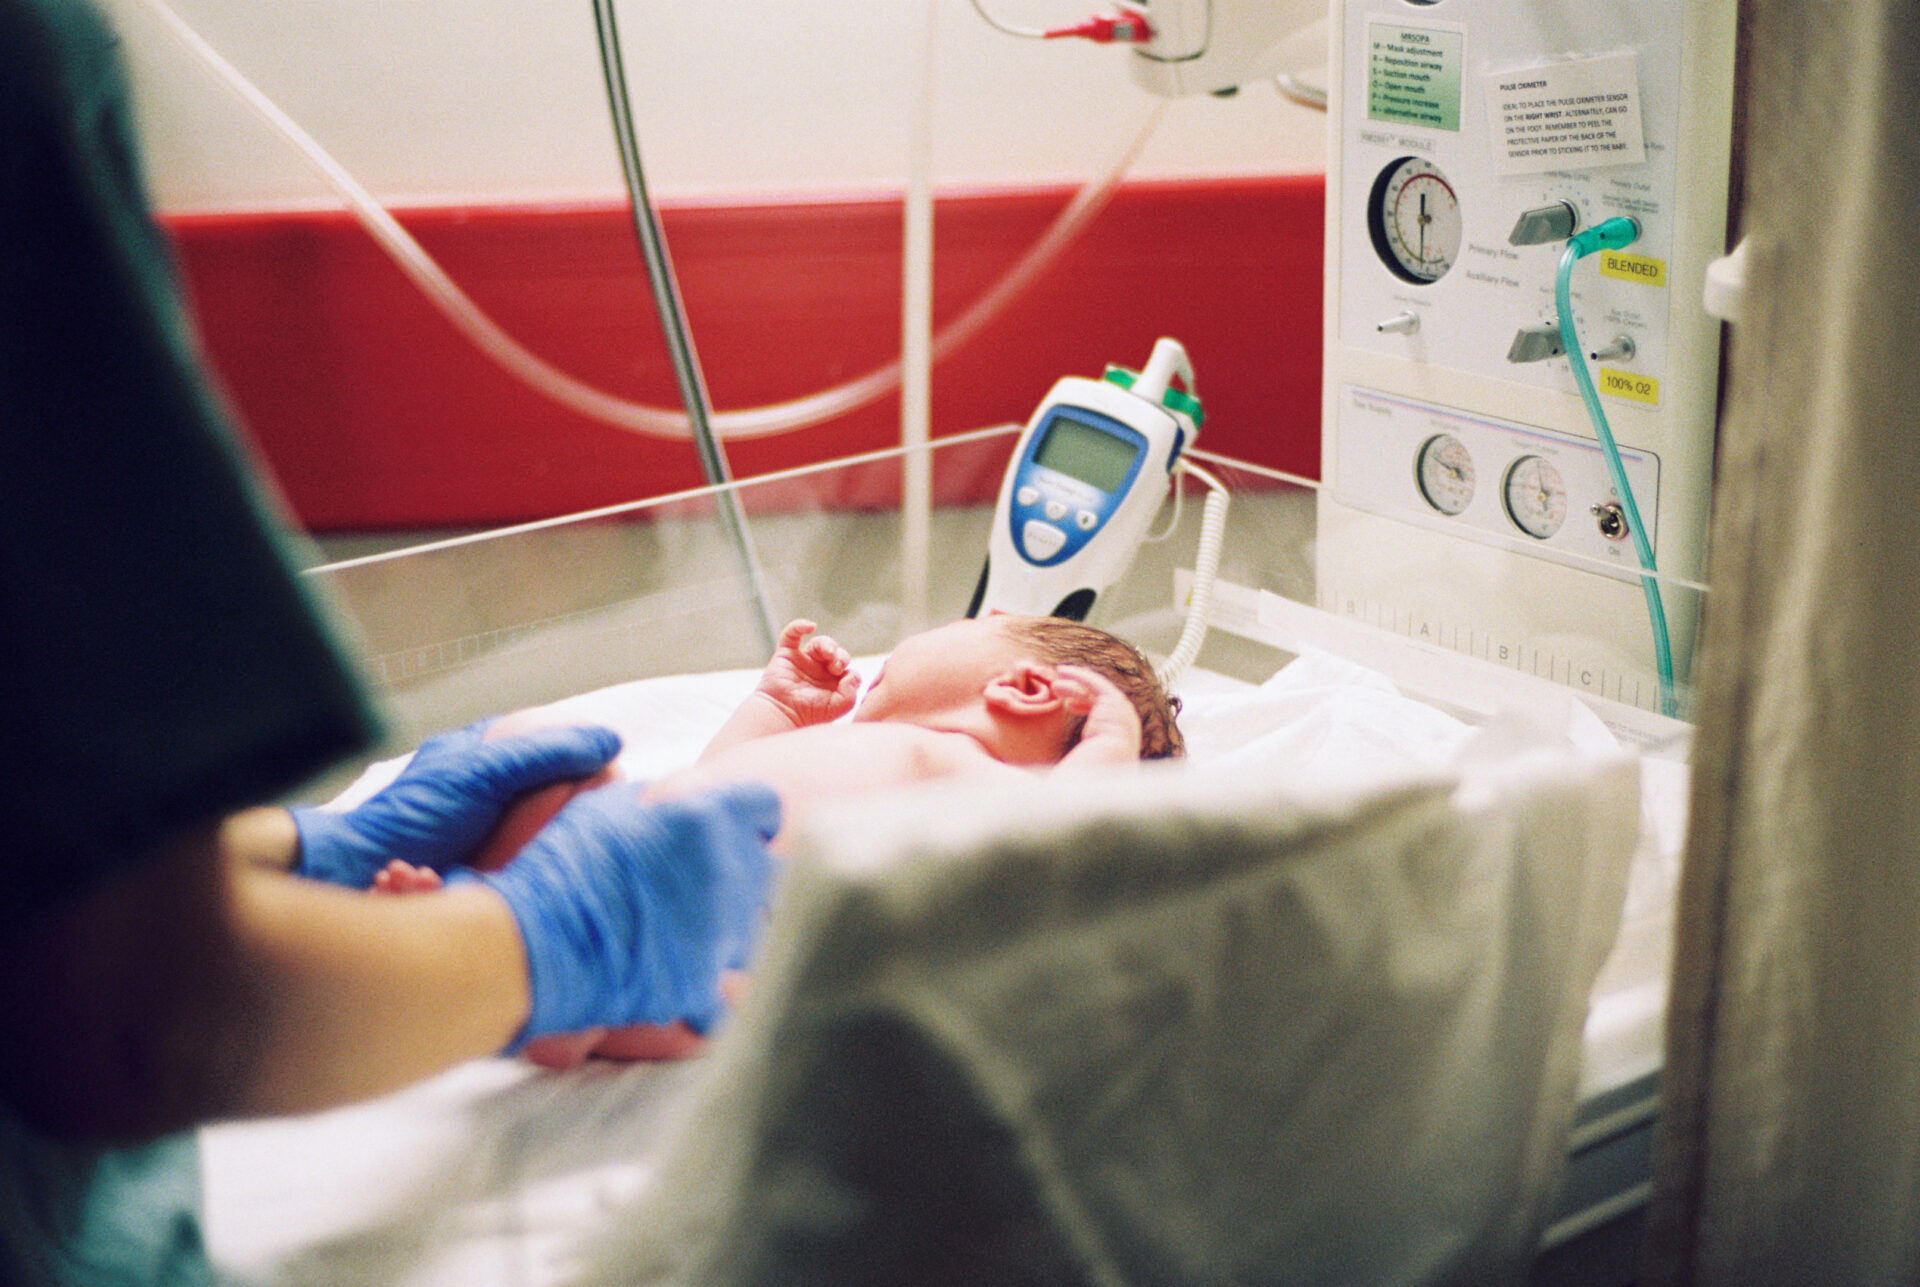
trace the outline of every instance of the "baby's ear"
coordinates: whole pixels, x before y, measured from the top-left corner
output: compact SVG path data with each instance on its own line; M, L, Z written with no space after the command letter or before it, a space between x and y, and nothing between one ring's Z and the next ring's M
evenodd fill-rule
M1028 717L1048 715L1064 708L1064 698L1055 684L1056 671L1051 667L1035 661L1022 660L988 682L982 697L990 710L1006 716Z

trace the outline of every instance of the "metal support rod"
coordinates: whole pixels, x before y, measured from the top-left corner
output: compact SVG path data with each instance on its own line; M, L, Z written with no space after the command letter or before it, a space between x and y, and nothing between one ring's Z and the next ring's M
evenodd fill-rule
M684 308L655 209L646 188L612 0L593 0L602 66L636 234L646 263L655 304L702 469L709 484L718 486L732 481L722 445L712 429L707 390L686 321ZM773 652L779 628L736 491L718 491L715 498L722 524L740 559L757 608L766 656Z
M908 154L908 183L903 212L901 445L908 449L903 459L901 529L901 633L914 633L930 625L930 540L932 475L930 458L933 235L934 210L931 190L933 129L932 108L938 0L923 0L919 49L908 94L911 105Z

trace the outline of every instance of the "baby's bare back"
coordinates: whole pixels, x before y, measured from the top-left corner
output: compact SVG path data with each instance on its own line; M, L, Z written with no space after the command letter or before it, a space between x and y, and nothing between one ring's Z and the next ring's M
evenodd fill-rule
M975 739L963 733L940 732L909 724L885 722L862 723L836 722L748 740L712 754L690 767L658 780L648 790L648 798L668 798L731 782L759 781L771 786L783 802L783 834L811 809L872 792L965 773L1019 772L991 757Z

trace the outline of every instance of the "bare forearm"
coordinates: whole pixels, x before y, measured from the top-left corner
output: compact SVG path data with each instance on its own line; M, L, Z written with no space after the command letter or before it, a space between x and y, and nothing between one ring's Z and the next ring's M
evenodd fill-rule
M299 858L299 832L291 814L284 808L264 806L241 811L230 816L220 825L217 842L222 852L229 860L264 869L285 872L293 870Z
M4 936L0 952L0 1093L19 1113L58 1136L136 1139L219 1117L320 1108L388 1090L504 1044L524 1021L528 1000L523 950L511 912L494 896L478 888L390 901L262 869L272 851L235 850L233 832L217 826L188 834L104 882L82 900Z
M525 954L512 914L497 896L478 888L458 888L423 898L390 899L275 875L290 870L298 858L299 832L285 809L257 808L228 817L220 831L220 847L236 871L233 928L250 973L259 981L266 1037L232 1107L236 1113L300 1111L382 1093L503 1046L523 1023L528 1005Z
M741 703L703 749L696 762L702 762L732 747L751 740L794 730L802 725L792 711L765 693L756 690Z
M15 1111L53 1135L126 1139L182 1127L231 1100L239 1069L250 1063L254 1037L248 1026L227 1023L224 1016L249 1013L254 989L226 934L226 879L214 828L187 833L107 877L69 905L53 908L5 936L0 949L0 1088Z
M385 898L258 872L243 873L235 897L235 931L244 957L262 985L264 1041L230 1111L239 1114L303 1111L377 1095L505 1046L525 1021L530 1003L524 950L513 914L496 894L475 886L458 886L424 896Z

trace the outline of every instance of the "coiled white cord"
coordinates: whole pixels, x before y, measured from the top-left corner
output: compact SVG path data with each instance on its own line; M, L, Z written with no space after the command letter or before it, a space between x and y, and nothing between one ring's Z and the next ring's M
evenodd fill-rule
M1210 489L1203 510L1201 528L1195 558L1194 576L1181 635L1159 674L1163 687L1172 688L1196 659L1205 638L1211 599L1224 543L1225 526L1229 505L1229 492L1219 479L1183 456L1176 472L1191 474Z

